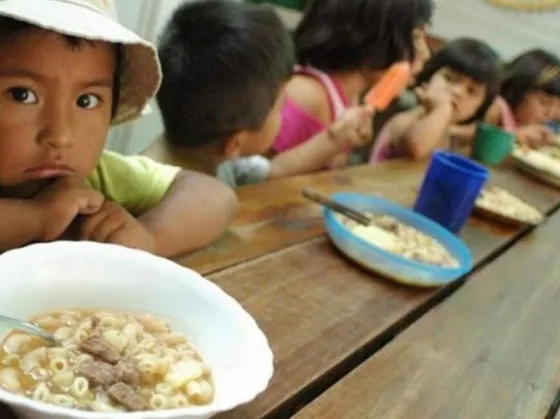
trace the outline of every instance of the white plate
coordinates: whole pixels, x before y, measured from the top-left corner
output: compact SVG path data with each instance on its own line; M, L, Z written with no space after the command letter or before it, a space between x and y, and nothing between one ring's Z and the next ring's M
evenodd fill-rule
M560 177L557 176L550 172L537 167L529 161L517 153L513 153L512 158L514 163L519 170L547 184L560 188Z
M491 186L484 189L488 190L496 188L500 189L512 196L513 196L525 204L531 207L540 214L541 218L539 220L531 221L524 220L510 215L508 215L494 209L487 205L482 205L477 198L473 211L474 215L479 215L488 219L499 222L499 223L515 227L520 227L530 225L537 225L544 219L544 215L540 211L530 204L522 200L505 189L495 186Z
M194 348L198 350L212 370L216 394L211 405L172 410L128 413L111 412L105 413L74 410L43 403L0 390L0 401L6 403L24 419L203 419L251 401L266 388L273 372L273 356L265 337L253 319L239 304L216 285L192 271L172 262L146 253L117 246L83 242L58 242L50 244L39 244L8 252L0 257L0 308L2 314L24 319L63 309L86 309L153 314L165 320L173 331L185 334Z

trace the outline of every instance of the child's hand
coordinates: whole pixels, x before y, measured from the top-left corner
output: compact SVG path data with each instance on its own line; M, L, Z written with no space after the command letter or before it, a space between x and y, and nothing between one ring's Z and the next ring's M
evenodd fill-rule
M36 205L43 229L40 239L43 241L51 241L60 237L68 228L76 217L81 214L84 215L94 214L100 209L104 201L104 197L101 193L86 186L80 181L74 179L64 178L55 181L34 198L31 202Z
M548 127L544 125L536 124L538 125L530 125L519 128L516 133L519 142L522 147L537 148L552 144L555 136L554 132Z
M340 146L341 149L350 149L368 144L372 139L372 120L374 111L366 107L354 107L346 110L327 130L330 139Z
M111 201L106 201L98 212L85 218L81 226L80 238L84 240L97 241L95 242L117 244L131 248L144 250L155 254L155 242L150 232L125 209L116 203Z
M426 107L429 112L437 108L448 108L449 110L453 110L453 103L452 96L451 92L447 89L441 87L433 86L428 86L424 85L419 87L415 90L419 101L422 105Z
M329 165L330 170L331 169L342 169L348 166L350 157L347 153L340 153L332 159Z

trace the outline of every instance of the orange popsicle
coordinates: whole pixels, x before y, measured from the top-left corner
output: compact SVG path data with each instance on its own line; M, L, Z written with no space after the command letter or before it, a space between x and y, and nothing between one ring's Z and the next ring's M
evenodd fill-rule
M374 109L374 110L381 111L385 110L390 103L394 100L397 95L407 87L410 77L411 71L410 64L405 61L401 61L394 64L386 71L377 84L372 87L365 97L365 103Z

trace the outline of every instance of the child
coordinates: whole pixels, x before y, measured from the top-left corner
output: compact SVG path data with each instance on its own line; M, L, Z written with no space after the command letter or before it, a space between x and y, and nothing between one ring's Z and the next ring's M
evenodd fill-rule
M498 91L500 78L500 63L497 54L485 43L472 39L459 39L448 43L430 59L417 79L417 95L420 103L415 108L397 115L390 119L383 128L370 157L370 164L393 158L406 157L412 159L422 159L430 155L435 148L450 148L449 132L452 125L469 123L483 119Z
M295 33L295 44L298 63L295 74L287 86L288 99L282 111L282 127L273 147L276 154L272 160L271 178L309 172L328 167L344 166L351 149L371 142L372 112L365 108L357 106L361 94L378 80L381 73L395 62L402 60L410 61L416 73L430 54L425 39L426 26L431 20L433 5L431 0L311 0Z
M268 150L278 131L280 123L280 111L284 98L284 86L292 71L294 58L290 36L279 18L271 7L227 0L205 0L185 3L175 11L163 33L159 47L159 55L164 76L162 85L157 97L165 128L166 153L177 156L182 165L213 175L232 186L266 177L268 162L263 158L244 159L240 162L221 164L241 157L261 154ZM153 155L162 144L155 144L147 153ZM257 179L251 179L251 167L257 169ZM250 179L242 179L241 173L248 173Z
M75 226L80 239L119 244L171 256L207 245L223 231L232 218L236 204L232 191L210 178L162 165L142 157L125 157L103 150L109 126L138 116L159 85L159 67L154 47L108 17L106 0L2 0L0 4L0 229L0 249L6 250L33 242L60 239Z
M494 103L487 116L487 122L500 126L506 130L516 134L521 143L536 147L549 143L553 136L552 130L545 125L551 118L555 103L554 98L560 98L560 60L553 54L543 50L532 50L520 55L507 65L500 92L500 96Z

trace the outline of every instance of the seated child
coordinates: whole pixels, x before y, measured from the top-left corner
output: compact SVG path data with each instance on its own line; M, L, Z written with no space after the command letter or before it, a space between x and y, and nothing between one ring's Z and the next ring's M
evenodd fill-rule
M377 81L382 73L397 61L406 60L412 64L413 72L418 72L430 54L425 39L426 28L432 18L433 4L431 0L311 0L295 33L295 46L298 65L287 87L287 100L282 111L282 128L272 148L276 154L272 160L270 177L279 177L315 171L330 167L346 166L351 150L372 142L372 111L358 105L361 95Z
M186 2L176 10L163 32L159 46L159 55L164 76L162 85L157 97L165 128L165 154L173 155L183 166L213 175L232 186L237 186L241 183L266 179L268 161L261 157L246 159L234 164L230 162L241 157L262 154L268 150L278 131L280 123L280 111L284 98L284 86L292 71L294 58L290 36L271 6L224 0ZM162 148L161 142L149 148L147 154L152 155ZM257 176L250 177L251 168L256 168ZM243 179L243 174L248 174L249 179Z
M80 239L122 245L145 250L165 256L172 256L207 245L221 234L231 220L236 206L235 196L230 189L211 178L156 163L145 157L125 157L103 150L110 125L124 122L138 116L159 85L160 77L156 53L153 47L108 17L106 0L35 0L31 1L3 0L0 4L0 216L0 250L7 250L34 242L57 240L74 230Z
M497 54L483 42L472 39L458 39L448 43L429 60L417 78L416 89L419 104L411 110L398 114L389 120L381 131L370 158L371 164L393 158L422 159L428 157L435 148L450 148L449 131L454 124L465 124L483 119L498 92L500 79L500 63Z
M551 119L556 102L554 98L560 98L560 59L552 53L542 50L531 50L520 55L507 65L500 90L500 95L493 104L487 115L487 122L497 125L515 134L521 143L536 147L549 143L553 136L553 131L545 124Z

